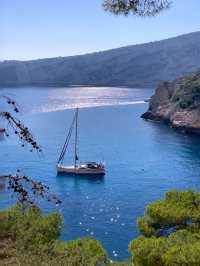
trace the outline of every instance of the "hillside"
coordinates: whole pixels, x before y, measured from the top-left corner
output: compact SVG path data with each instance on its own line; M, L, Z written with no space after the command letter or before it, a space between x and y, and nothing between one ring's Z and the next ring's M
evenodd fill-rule
M200 133L200 71L175 80L172 82L164 82L159 85L155 93L151 98L148 111L142 115L143 118L153 120L159 121L163 121L168 123L175 128L183 129L186 132Z
M67 57L62 57L46 59L41 59L29 61L6 61L0 62L0 86L36 85L85 85L108 86L150 87L155 86L160 80L171 80L185 73L196 71L200 66L200 32L196 32L161 41L138 45L134 45L106 51L83 55Z

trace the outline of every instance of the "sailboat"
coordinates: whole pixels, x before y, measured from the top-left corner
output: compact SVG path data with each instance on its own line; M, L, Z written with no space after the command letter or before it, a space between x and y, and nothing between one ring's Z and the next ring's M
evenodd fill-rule
M79 159L77 153L77 148L78 142L77 144L78 134L78 118L79 110L80 109L76 108L74 117L73 118L71 125L60 155L57 164L57 172L59 173L63 173L71 175L105 175L105 167L104 163L100 162L93 162L78 163ZM75 134L74 151L74 155L73 153L74 159L74 164L69 166L64 165L63 163L67 150L70 140L72 136L73 132L74 128L75 130Z

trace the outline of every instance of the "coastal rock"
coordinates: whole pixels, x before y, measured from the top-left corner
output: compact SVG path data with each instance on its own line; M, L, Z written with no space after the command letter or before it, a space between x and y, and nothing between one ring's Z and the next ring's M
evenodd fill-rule
M187 132L191 132L200 133L200 70L194 74L183 77L175 80L171 82L164 82L160 83L154 94L151 98L148 111L142 115L142 118L149 120L160 121L170 124L172 127L176 128L181 129Z

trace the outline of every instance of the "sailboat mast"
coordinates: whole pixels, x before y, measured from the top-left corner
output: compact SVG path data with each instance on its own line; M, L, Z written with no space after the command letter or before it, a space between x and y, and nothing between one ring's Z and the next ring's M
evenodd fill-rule
M74 153L74 166L76 169L77 165L77 159L78 161L77 154L77 144L78 130L78 108L76 109L76 113L75 128L75 138Z

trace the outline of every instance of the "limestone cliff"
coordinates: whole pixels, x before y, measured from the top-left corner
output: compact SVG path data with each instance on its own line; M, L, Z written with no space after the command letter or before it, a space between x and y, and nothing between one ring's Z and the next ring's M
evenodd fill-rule
M187 132L193 132L200 133L200 70L194 74L189 75L178 79L171 82L162 82L156 90L155 94L151 98L148 111L142 115L142 118L147 119L158 121L163 121L169 123L172 127L179 128Z

